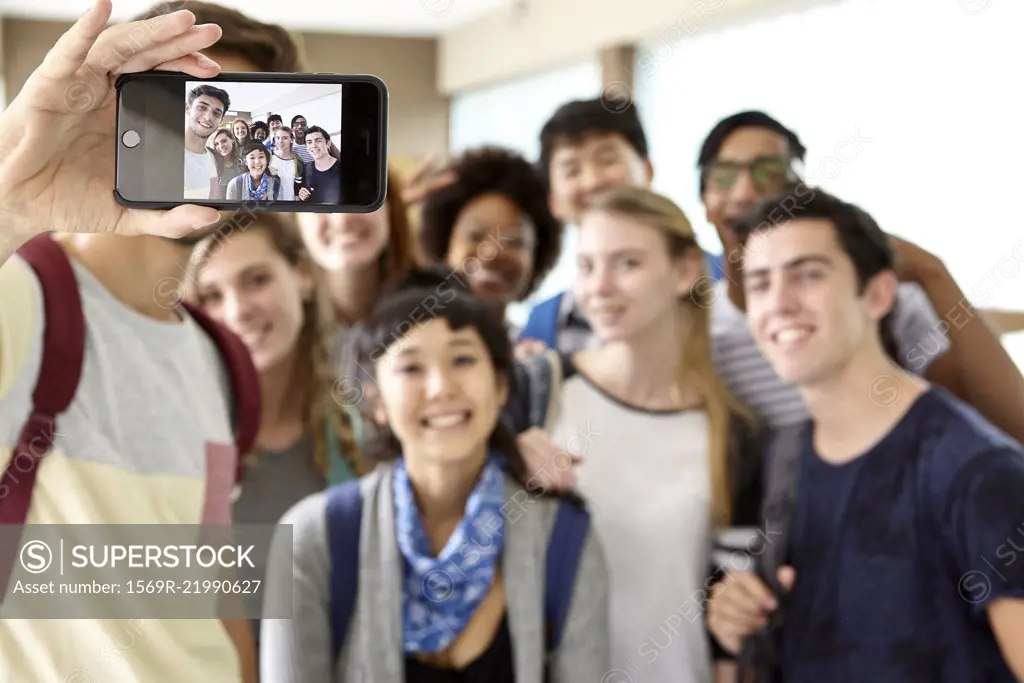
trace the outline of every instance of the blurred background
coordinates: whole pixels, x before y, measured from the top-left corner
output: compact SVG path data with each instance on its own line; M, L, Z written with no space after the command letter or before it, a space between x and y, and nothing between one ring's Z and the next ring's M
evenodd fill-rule
M1024 45L1017 35L1024 24L1024 4L1018 0L517 0L366 0L341 4L251 0L222 0L222 4L295 31L312 71L371 73L382 77L390 88L390 160L401 175L429 154L446 157L482 143L505 145L536 160L540 127L560 103L604 94L610 108L633 100L645 124L655 168L655 188L687 209L706 250L721 251L713 229L705 223L697 191L696 159L699 143L717 120L742 109L763 109L797 132L808 149L806 178L870 211L887 231L910 240L940 256L976 306L999 311L1006 330L1024 330L1024 220L1018 207L1024 169L1020 84ZM7 103L70 22L88 7L83 0L0 0L0 101ZM151 0L114 0L115 19L125 19L152 5ZM1024 332L1010 332L1003 337L1018 365L1024 366ZM509 314L521 321L523 306ZM552 293L542 286L535 299Z

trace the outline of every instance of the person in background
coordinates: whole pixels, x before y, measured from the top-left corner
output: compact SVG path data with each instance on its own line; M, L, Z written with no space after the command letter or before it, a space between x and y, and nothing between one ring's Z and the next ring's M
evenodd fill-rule
M306 118L301 115L294 115L290 123L290 126L293 132L294 137L293 144L293 151L302 161L304 165L312 162L313 158L307 149L305 137L308 124Z
M445 168L455 179L451 184L428 195L423 202L419 236L423 255L430 263L446 265L466 281L477 296L493 304L498 314L504 319L506 305L526 298L541 282L556 262L560 253L562 226L549 211L545 187L533 166L519 155L501 148L485 147L468 151ZM519 335L512 331L513 339Z
M240 152L235 149L235 142L232 133L226 129L220 129L213 135L212 148L217 168L217 177L220 188L220 196L227 197L227 188L231 180L246 172L246 167L240 160Z
M757 630L757 644L767 656L755 658L765 675L791 683L856 680L890 683L913 681L952 683L1024 680L1024 563L1015 560L1024 514L1024 447L954 395L898 365L884 331L892 316L899 288L897 249L869 214L818 189L794 207L787 192L767 199L731 228L743 259L742 272L746 315L758 345L782 380L797 386L811 417L798 428L791 528L777 581L783 593L774 594L752 572L734 571L711 598L707 623L723 646L734 653ZM778 605L785 611L772 629L762 630ZM781 520L765 520L781 543Z
M250 124L245 120L241 118L236 118L231 125L231 129L235 139L236 145L243 148L247 143L251 141L250 130Z
M274 523L292 505L307 494L323 489L326 483L345 481L366 472L355 440L351 414L336 404L331 394L335 374L330 365L329 339L333 323L322 274L308 255L293 217L287 214L264 211L254 223L242 229L230 222L197 244L190 259L189 297L210 315L236 333L248 347L260 376L263 414L257 442L259 450L251 456L240 498L235 503L235 521L250 523Z
M279 129L283 127L283 121L281 115L277 114L270 114L268 117L267 122L269 129L269 134L266 143L267 148L273 152L276 150L276 134Z
M706 260L687 217L672 201L642 188L622 186L591 198L579 221L578 270L572 293L601 344L572 354L549 353L526 359L516 374L517 400L510 405L508 421L521 435L536 427L530 418L543 405L551 417L543 427L551 441L562 446L562 456L547 466L571 471L574 487L587 501L597 531L605 548L610 572L611 669L637 672L637 680L703 683L712 679L713 651L704 627L702 594L713 578L711 548L714 537L756 527L760 512L761 428L753 412L737 399L717 375L711 356L708 290L698 286L707 275ZM519 438L527 463L537 460L527 453L533 442ZM542 485L544 472L533 469Z
M257 121L251 124L250 129L250 133L252 140L259 142L265 146L269 136L269 127L265 122Z
M403 190L396 173L389 172L385 204L374 212L345 214L301 213L296 215L306 247L314 262L325 271L327 288L337 326L332 346L332 364L338 376L353 380L368 377L368 373L360 370L354 344L360 324L381 298L397 281L406 276L415 263L412 238L408 222L408 209L402 197Z
M216 131L230 105L230 99L227 92L212 85L206 84L192 89L188 94L186 104L185 146L184 155L184 188L183 195L185 199L218 199L222 196L218 179L218 164L213 151L207 147L207 141Z
M794 208L814 199L815 192L800 181L798 168L807 152L795 133L763 112L744 111L723 119L712 129L699 152L700 190L708 221L714 225L726 250L727 278L714 285L713 328L713 351L719 371L732 390L776 428L807 419L807 409L796 386L781 379L756 344L743 308L741 253L733 228L762 198L787 190ZM900 279L891 329L901 363L910 371L945 388L980 411L989 421L1024 443L1024 378L982 315L963 313L970 308L969 300L937 257L909 242L888 235L897 252L897 274ZM949 319L940 320L937 311Z
M244 160L248 170L235 178L229 183L227 191L227 199L237 201L277 201L282 199L282 179L276 175L270 167L271 154L259 141L250 141L242 150Z
M554 521L562 506L584 514L574 497L534 496L513 519L504 513L529 487L515 442L498 419L509 394L514 352L503 325L486 303L456 286L444 306L427 308L416 326L404 324L446 280L439 277L434 286L402 287L381 302L367 320L360 337L360 354L372 364L375 377L374 412L380 426L374 459L382 464L357 484L362 515L356 600L344 636L332 651L331 613L335 578L343 570L332 562L328 501L338 489L312 495L289 511L281 521L292 531L274 542L288 542L288 565L273 564L268 571L266 601L288 600L294 609L294 618L263 620L260 674L263 680L338 683L359 678L384 683L460 679L466 676L495 683L592 683L608 673L607 575L600 543L592 529L585 532L577 568L564 589L571 598L560 644L546 651L550 624L545 618L545 567L560 559L546 556Z
M111 24L111 0L98 0L62 35L0 116L0 126L17 140L32 140L31 146L7 145L0 152L4 181L0 186L0 401L0 467L25 482L25 464L19 456L19 436L28 417L39 412L39 396L68 386L65 374L57 385L38 386L54 356L43 347L47 329L59 325L73 335L74 324L50 318L51 302L82 306L85 342L80 375L66 412L44 418L52 447L38 469L26 513L30 524L125 525L137 524L229 525L231 485L239 454L232 414L239 406L229 384L229 367L213 339L165 286L181 276L192 247L220 217L217 209L187 204L168 211L127 210L115 201L116 96L113 87L117 75L159 69L187 74L190 79L207 80L220 74L215 46L228 29L188 11L169 11L164 20ZM0 673L18 683L45 683L72 678L126 683L173 680L256 683L250 621L246 619L42 619L0 618ZM34 270L19 248L28 243L57 247L44 263L67 268L70 278L62 282ZM92 97L74 109L60 105L71 88L88 81ZM3 477L5 522L17 502ZM41 293L41 281L48 281L46 306ZM4 585L4 606L11 605Z
M314 161L306 164L303 174L303 184L297 194L298 200L313 203L339 204L341 199L341 165L338 158L331 155L328 149L331 143L330 135L320 126L312 126L305 132L305 146Z
M309 259L291 215L265 212L252 224L241 228L230 222L196 245L189 262L189 298L238 335L247 346L260 377L261 415L256 451L247 458L239 496L233 503L232 519L235 524L275 524L293 504L330 484L343 482L368 472L357 444L358 416L335 402L332 391L335 378L329 360L328 342L332 323L320 273ZM264 576L253 574L246 579L266 580ZM258 619L253 625L258 636Z
M648 153L647 139L635 103L622 111L612 110L603 99L571 101L560 107L545 124L540 135L540 166L544 182L549 189L549 203L555 216L569 226L576 225L588 200L596 194L620 186L650 187L654 172ZM522 333L524 341L520 348L522 353L532 353L549 346L570 354L597 343L570 291L571 277L564 283L544 283L541 290L554 290L555 295L536 304L530 312ZM574 273L576 231L571 226L567 233L561 261L555 268L556 272ZM713 278L721 277L721 257L708 254L709 272Z
M277 139L273 149L269 148L272 156L270 164L270 168L281 178L282 188L280 200L292 202L295 198L295 188L303 183L303 166L292 150L292 132L290 128L279 126L275 134Z

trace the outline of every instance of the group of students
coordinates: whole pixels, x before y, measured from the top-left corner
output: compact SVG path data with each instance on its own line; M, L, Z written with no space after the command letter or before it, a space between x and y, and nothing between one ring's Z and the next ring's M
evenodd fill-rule
M230 95L225 89L205 83L190 90L186 99L184 199L222 199L247 202L304 201L315 203L339 203L341 199L340 152L327 131L319 126L308 126L304 115L292 116L291 126L284 126L280 114L270 114L267 122L257 121L250 123L242 118L236 118L227 126L220 126L230 106Z
M540 173L527 159L493 146L466 152L435 176L404 189L391 177L386 205L373 214L259 214L244 224L197 205L166 212L126 212L93 187L113 181L113 168L75 168L84 176L28 173L21 147L4 153L0 211L11 218L0 243L0 437L11 455L1 485L13 492L12 466L35 418L46 418L54 292L80 300L84 323L81 372L22 511L0 497L0 520L33 523L277 524L293 555L290 567L269 566L264 582L267 602L292 601L292 619L150 622L116 662L98 662L93 654L117 638L118 623L101 620L0 620L0 669L21 682L61 680L77 671L114 681L543 681L1005 681L1024 680L1024 571L1002 551L1024 545L1024 380L981 315L956 326L939 317L968 301L938 257L885 233L864 210L803 183L795 171L806 152L795 133L761 112L742 112L717 124L699 152L700 197L725 249L720 258L703 252L684 211L650 189L654 171L636 108L614 113L592 100L568 103L553 114L541 133ZM105 57L122 35L140 35L131 68L176 68L202 79L218 72L197 51L232 71L303 71L285 32L210 3L190 2L172 15L162 5L132 24L105 28L110 0L100 0L57 45L2 116L5 128L40 141L31 158L58 169L72 141L103 116L115 131L111 108L61 113L62 125L44 129L39 116L82 69L116 71L124 66ZM577 271L570 290L534 307L522 331L504 322L506 305L529 298L559 259L564 225L575 226ZM258 426L248 450L238 415L254 408L214 326L240 340L258 383ZM182 283L187 307L154 294L168 277ZM53 262L63 259L73 277L55 285ZM406 199L421 216L415 248ZM234 497L231 473L239 460L245 465Z

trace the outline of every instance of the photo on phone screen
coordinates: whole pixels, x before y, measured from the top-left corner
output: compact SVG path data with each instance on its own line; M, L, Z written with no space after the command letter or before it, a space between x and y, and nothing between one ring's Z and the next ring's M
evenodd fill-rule
M191 81L185 83L185 154L183 199L225 199L233 201L257 200L270 202L293 201L326 204L340 204L342 183L339 142L341 138L343 86L334 84L241 83L237 82L211 83Z
M215 79L197 80L181 74L154 73L134 75L118 85L117 197L125 205L164 206L191 203L228 208L252 206L271 210L354 211L376 209L383 200L386 184L386 89L374 77L352 77L315 74L226 74Z

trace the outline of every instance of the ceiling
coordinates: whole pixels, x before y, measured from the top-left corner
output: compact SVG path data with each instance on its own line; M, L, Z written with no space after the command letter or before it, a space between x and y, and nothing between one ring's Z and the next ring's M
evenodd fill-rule
M219 4L240 10L265 22L277 23L292 30L409 36L437 36L458 25L505 4L509 0L328 0L295 3L288 0L217 0ZM73 21L90 6L89 0L0 0L0 15L24 18ZM172 6L180 4L180 0L113 0L113 21L123 21L161 1ZM298 7L308 8L297 12Z

